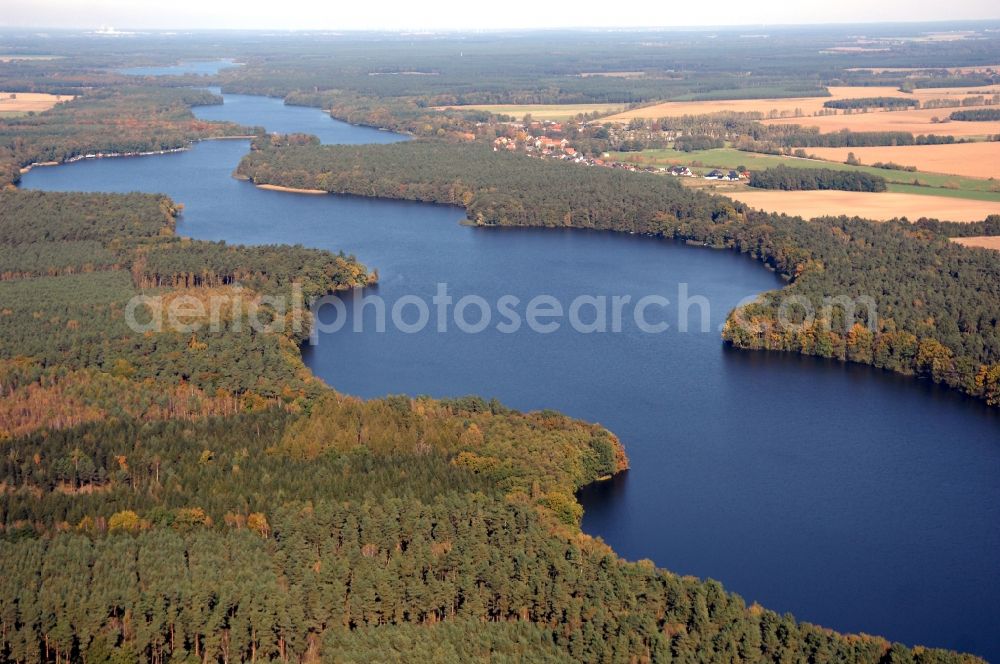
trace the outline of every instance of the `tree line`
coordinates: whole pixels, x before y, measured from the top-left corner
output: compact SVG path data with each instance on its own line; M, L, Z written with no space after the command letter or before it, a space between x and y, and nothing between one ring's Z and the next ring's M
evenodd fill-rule
M686 135L677 138L674 142L674 149L684 152L688 152L725 147L725 141L719 138L703 135Z
M879 97L871 97L829 100L824 102L823 106L827 108L840 109L854 109L883 108L894 109L919 107L919 101L915 99L903 97L891 97L881 96Z
M951 144L956 142L955 137L950 135L922 134L914 136L911 132L889 131L871 131L863 132L844 130L827 133L820 133L817 127L804 127L797 125L765 125L757 124L748 131L745 136L737 138L737 148L744 150L771 153L790 148L821 147L858 147Z
M884 177L859 171L849 171L821 168L792 168L785 166L778 166L752 172L748 184L752 187L766 189L793 190L836 190L870 192L881 192L887 189L886 181Z
M957 111L951 113L949 119L956 121L1000 121L1000 109L992 108L985 108L983 109L977 109Z

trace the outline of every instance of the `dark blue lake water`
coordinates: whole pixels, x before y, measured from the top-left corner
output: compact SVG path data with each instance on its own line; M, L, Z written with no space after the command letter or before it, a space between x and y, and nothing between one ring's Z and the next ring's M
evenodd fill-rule
M521 409L553 408L609 427L624 440L634 468L625 475L582 491L585 531L602 537L628 559L650 558L675 572L715 578L748 599L834 629L883 634L894 640L969 650L1000 661L1000 417L985 406L928 384L866 368L792 356L729 351L721 344L717 327L740 299L781 285L775 276L743 256L643 238L583 231L478 229L458 225L463 211L445 206L265 191L229 177L249 143L239 140L203 142L187 152L151 157L86 161L26 173L23 187L49 190L150 191L166 193L186 206L177 230L191 237L245 243L297 243L353 253L381 273L377 293L391 304L407 294L429 301L443 282L454 299L476 294L491 304L509 294L523 303L543 293L567 304L579 295L664 295L672 306L649 308L648 319L673 323L666 334L643 334L626 315L622 333L577 333L565 325L551 334L498 332L496 319L480 334L465 334L450 323L448 332L373 331L370 306L364 333L352 332L353 321L304 351L308 366L338 390L368 398L391 393L445 395L482 394ZM198 108L199 117L319 134L327 142L384 142L401 137L335 122L316 109L285 107L279 100L226 95L226 106ZM710 302L711 329L704 333L678 333L676 302L680 283ZM475 323L478 310L469 306L465 319Z

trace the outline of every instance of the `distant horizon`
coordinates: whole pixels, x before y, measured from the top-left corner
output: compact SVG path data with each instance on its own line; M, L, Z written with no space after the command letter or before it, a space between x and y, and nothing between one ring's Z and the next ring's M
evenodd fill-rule
M123 37L151 34L161 35L211 33L309 34L318 35L378 34L402 36L478 34L540 34L558 32L626 33L631 32L695 32L792 29L801 28L834 28L894 26L931 26L995 24L1000 28L1000 17L976 19L957 19L883 20L836 22L727 24L622 26L572 25L541 27L501 27L491 28L469 27L384 28L291 28L205 27L149 27L122 25L106 25L82 28L51 25L0 25L0 32L53 32L110 37ZM858 35L873 37L881 35Z
M524 0L511 0L499 10L451 0L424 7L392 0L374 7L362 5L334 6L302 0L286 0L277 12L272 4L255 0L206 2L197 0L176 0L168 6L135 6L123 0L95 0L83 6L73 0L37 0L30 5L16 5L5 10L0 29L96 31L111 28L119 32L226 31L319 32L468 32L570 30L668 30L788 27L887 24L954 23L1000 21L1000 8L991 0L966 0L948 5L915 6L905 0L883 0L878 4L860 0L844 0L834 5L810 6L788 0L766 0L750 5L730 5L719 11L716 5L678 4L667 7L652 0L637 0L625 8L611 9L600 3L584 0L569 6L544 7Z

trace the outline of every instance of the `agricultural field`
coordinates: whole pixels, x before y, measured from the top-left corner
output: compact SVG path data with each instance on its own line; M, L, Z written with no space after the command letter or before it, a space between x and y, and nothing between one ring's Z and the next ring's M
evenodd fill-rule
M915 135L927 134L950 135L960 138L979 138L1000 133L1000 122L960 122L946 120L951 112L959 109L951 108L926 109L845 114L794 118L792 124L818 127L821 133L828 133L846 130L857 132L874 131L894 131L909 132ZM763 120L764 124L789 124L789 119ZM934 118L945 121L935 123ZM960 110L969 110L974 107L967 107Z
M879 96L896 96L890 93L904 94L891 87L831 87L830 96L818 97L801 97L691 101L672 101L629 110L604 119L609 122L626 122L634 118L652 119L723 112L758 112L770 117L793 117L801 115L812 115L824 109L824 102L839 99Z
M890 73L923 72L939 71L944 70L951 74L960 74L965 75L977 73L990 73L1000 71L1000 64L992 65L965 66L959 67L859 67L849 68L844 71L853 72L870 72L874 74Z
M43 93L32 93L20 92L16 93L0 92L0 115L24 114L30 111L39 112L47 110L60 102L71 100L74 97L67 95L54 95Z
M964 246L971 247L985 248L1000 251L1000 236L975 236L971 237L954 238L955 242Z
M599 114L617 113L624 107L620 104L585 104L556 104L552 105L536 104L510 105L472 105L436 107L437 111L452 108L466 110L481 110L496 114L513 116L519 119L528 113L534 118L540 120L562 121L574 118L580 114L600 113Z
M652 119L724 112L760 113L769 118L811 117L819 113L831 113L834 109L824 108L824 102L839 100L878 97L892 97L918 100L922 104L928 101L953 99L958 100L971 95L991 96L1000 92L1000 86L993 85L967 88L933 88L919 89L911 93L902 92L897 87L885 86L829 87L830 96L698 101L672 101L629 110L604 118L610 122L626 122L633 118ZM934 109L937 115L947 116L950 111L946 109ZM838 111L836 115L822 117L840 117L844 112ZM907 111L878 111L883 112L902 113Z
M447 108L473 109L520 117L529 112L535 119L558 120L570 119L581 113L600 113L609 115L605 120L611 122L626 122L633 117L652 118L710 113L725 111L758 112L776 117L793 117L799 115L812 115L824 109L823 103L830 100L862 97L881 96L906 97L906 94L893 87L829 87L832 96L816 97L775 97L755 99L675 101L629 110L623 110L623 105L601 104L570 104L472 105L437 107L438 111ZM920 99L960 94L954 89L926 90L926 96L914 97ZM613 72L602 76L625 78L634 77L642 72Z
M838 162L745 152L730 148L720 148L700 151L684 152L671 149L647 150L641 152L611 153L610 157L615 160L639 165L664 167L677 164L689 166L699 173L713 168L732 169L743 166L752 171L775 167L780 165L795 168L828 168L838 170L859 171L883 177L888 181L890 192L928 196L939 196L1000 203L1000 182L985 179L935 173L901 171L863 166L853 166ZM975 143L941 147L958 147L966 145L988 145L1000 151L1000 143ZM808 148L809 153L819 152L821 148ZM854 148L856 156L860 149Z
M971 96L980 96L989 97L1000 93L1000 85L995 84L981 86L959 87L919 88L910 93L895 90L895 94L885 96L911 97L918 100L922 103L933 100L959 100Z
M886 220L903 216L913 219L925 216L964 222L981 220L991 214L1000 214L1000 183L983 179L918 172L899 171L802 158L743 152L729 147L688 153L672 150L649 150L638 153L611 153L611 159L644 166L689 165L698 174L714 168L731 169L743 166L752 171L781 166L796 168L829 168L837 170L860 171L884 177L889 181L889 191L880 193L833 191L781 191L752 189L743 182L726 183L695 178L680 178L685 185L719 193L764 210L802 216L808 218L832 213L854 215L880 220Z
M871 193L828 190L814 191L790 191L756 190L745 187L738 190L719 192L759 209L810 218L835 214L845 214L883 221L901 217L906 217L912 220L924 217L961 222L981 221L991 214L1000 214L1000 202L990 201L979 201L938 196L926 196L894 192Z
M920 171L980 178L1000 178L1000 142L978 142L944 145L885 146L877 147L842 148L809 148L807 152L821 159L843 163L852 152L861 163L869 165L876 162L886 163L891 162L906 166L914 166Z

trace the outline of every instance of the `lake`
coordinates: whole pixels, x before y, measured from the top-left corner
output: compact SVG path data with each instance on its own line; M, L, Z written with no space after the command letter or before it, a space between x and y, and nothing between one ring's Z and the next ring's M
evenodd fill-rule
M564 325L552 333L498 331L494 323L478 334L430 330L376 332L372 305L356 333L349 297L345 327L303 350L307 364L334 388L365 398L397 393L443 396L479 394L521 409L553 408L606 426L621 437L631 458L632 471L581 491L585 531L603 538L627 559L649 558L674 572L714 578L749 600L837 630L882 634L893 640L968 650L1000 661L1000 414L978 402L920 381L871 369L804 357L734 351L723 347L717 326L741 299L781 285L780 279L744 256L648 238L571 230L481 229L458 225L464 213L452 207L351 197L302 195L262 190L229 176L249 146L245 140L199 142L189 151L149 157L95 160L29 171L21 186L35 189L166 193L185 206L177 231L191 237L239 243L295 243L353 253L381 274L375 293L391 304L406 295L429 301L443 283L455 300L477 295L490 304L509 294L523 303L543 293L567 304L578 296L664 296L672 305L648 309L649 318L671 323L667 333L644 333L627 317L621 333L580 333ZM326 142L390 142L404 137L334 121L317 109L288 107L273 99L226 94L226 105L195 109L199 117L317 134ZM676 303L681 285L710 303L710 330L681 334ZM465 318L475 322L478 310L468 307Z

